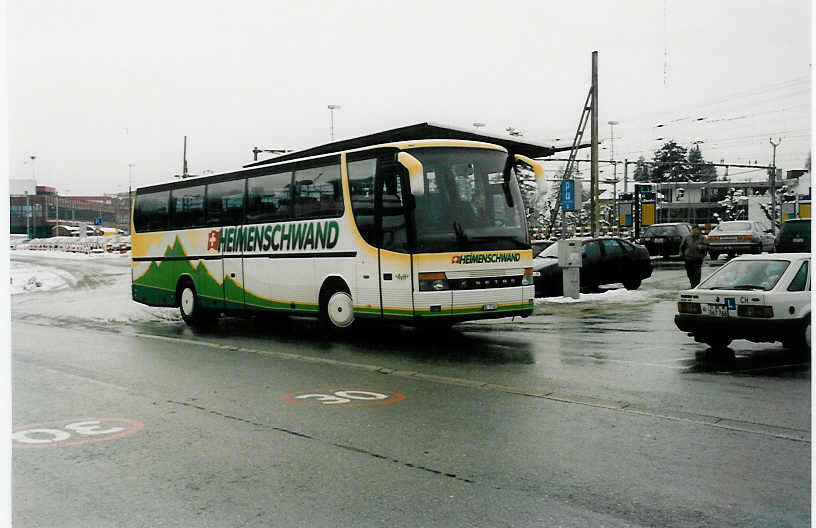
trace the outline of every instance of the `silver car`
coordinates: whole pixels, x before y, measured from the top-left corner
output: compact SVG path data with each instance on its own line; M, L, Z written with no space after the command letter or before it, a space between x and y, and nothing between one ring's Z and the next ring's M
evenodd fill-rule
M709 249L709 255L714 261L722 254L727 254L730 259L736 255L749 253L758 254L765 251L774 252L775 237L772 231L756 221L727 221L719 224L708 234L707 238Z

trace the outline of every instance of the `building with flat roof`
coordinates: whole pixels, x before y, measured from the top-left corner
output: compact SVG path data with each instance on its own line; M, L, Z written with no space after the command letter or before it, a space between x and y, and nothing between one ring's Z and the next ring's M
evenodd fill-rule
M86 196L66 196L58 195L55 187L36 185L36 180L10 180L10 233L27 235L31 238L41 238L68 234L68 230L57 227L66 226L78 227L83 223L88 225L122 230L129 234L130 214L130 203L127 192L116 195Z

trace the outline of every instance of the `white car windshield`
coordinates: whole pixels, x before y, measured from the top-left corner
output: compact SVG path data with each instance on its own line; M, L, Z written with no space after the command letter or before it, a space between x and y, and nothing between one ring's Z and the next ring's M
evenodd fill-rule
M789 265L789 261L783 260L735 260L726 264L699 285L697 289L722 290L755 290L768 291L774 288L776 284Z

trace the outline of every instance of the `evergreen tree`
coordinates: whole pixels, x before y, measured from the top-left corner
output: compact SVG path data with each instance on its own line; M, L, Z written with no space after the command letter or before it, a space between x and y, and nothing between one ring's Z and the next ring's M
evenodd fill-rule
M699 145L695 145L688 153L687 160L689 164L689 177L691 181L706 182L715 181L717 176L716 169L713 164L704 160Z
M690 173L687 157L687 150L673 140L666 143L654 153L654 165L652 169L651 180L658 183L671 182L682 182L689 181Z
M633 174L634 181L646 183L651 181L650 173L649 168L643 155L641 155L637 160Z

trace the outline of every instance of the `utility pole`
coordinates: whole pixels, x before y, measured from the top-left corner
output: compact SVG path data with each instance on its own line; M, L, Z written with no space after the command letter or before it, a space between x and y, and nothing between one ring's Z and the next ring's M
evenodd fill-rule
M616 173L617 167L617 163L614 156L614 126L620 123L614 119L607 122L610 126L610 150L611 148L610 156L613 162L613 210L615 214L616 224L618 223L619 213L618 215L617 200L617 182L618 182Z
M592 51L592 74L591 105L592 109L591 122L591 236L595 238L598 227L599 210L598 183L598 51Z
M132 169L134 166L133 162L128 164L129 174L128 199L128 215L130 218L130 214L132 214ZM130 221L128 219L128 225L130 225Z
M623 193L626 194L628 193L628 158L624 158L624 167L623 188Z
M30 210L30 206L29 195L27 190L24 191L26 202L25 214L26 218L26 237L30 239L31 237L29 222Z
M776 196L776 168L775 161L776 149L782 142L781 136L775 144L770 137L769 140L773 148L773 155L771 167L771 172L769 176L771 197L772 221L772 226L775 235L777 232Z

